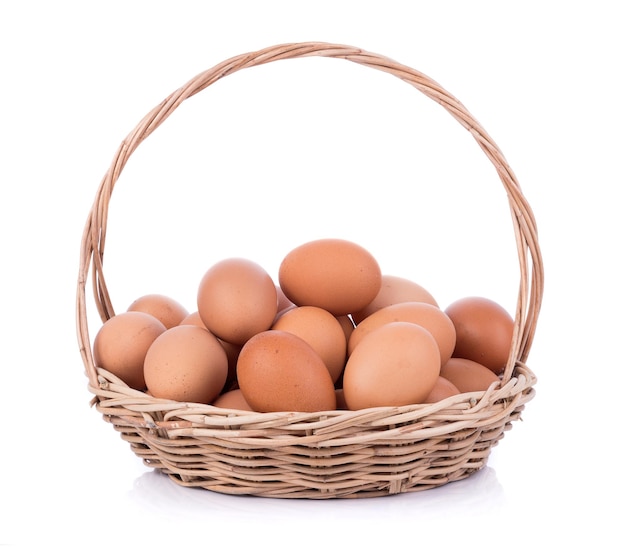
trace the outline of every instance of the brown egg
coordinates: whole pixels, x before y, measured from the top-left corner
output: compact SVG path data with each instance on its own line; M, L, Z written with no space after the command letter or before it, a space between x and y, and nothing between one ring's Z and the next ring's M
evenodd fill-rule
M144 363L144 375L147 386L153 396L184 402L210 403L221 393L226 381L228 369L227 355L218 339L208 330L196 325L179 325L164 332L155 340L147 351Z
M188 314L178 325L196 325L201 327L206 328L206 326L200 317L198 312L196 311Z
M430 392L424 401L424 403L434 403L460 393L459 389L451 382L447 379L440 375L439 375L432 390Z
M380 309L363 320L357 325L352 333L348 343L348 356L352 353L356 346L365 336L381 326L391 322L409 322L423 326L431 333L439 346L442 364L449 359L455 347L456 335L455 328L450 318L440 309L432 304L414 301L408 301L390 305Z
M378 263L372 255L361 246L347 240L330 238L317 240L302 244L288 253L280 264L278 277L280 286L285 295L295 304L301 306L316 306L324 309L335 315L344 315L360 310L372 301L380 289L381 281L381 272Z
M352 314L353 321L357 324L370 315L378 310L387 306L401 302L412 301L424 302L438 307L439 306L432 294L420 285L412 281L402 277L390 275L382 275L381 280L381 286L378 293L371 303L361 310Z
M481 364L471 360L452 357L441 368L440 375L452 383L461 393L481 391L487 390L492 383L500 381L498 377L489 369Z
M297 306L298 305L292 304L283 308L277 312L272 325L284 314L288 312Z
M244 410L251 411L251 408L245 399L240 389L235 389L225 392L218 396L216 400L211 405L222 408L238 410Z
M254 262L243 258L229 258L221 261L212 266L204 275L198 288L197 303L198 312L207 329L224 341L241 346L255 334L270 328L276 316L278 303L276 287L271 277L261 266Z
M112 373L133 389L142 390L146 387L143 370L145 356L149 348L156 338L166 331L164 324L155 317L145 312L122 312L107 320L98 331L94 339L93 352L95 365L105 369Z
M228 373L227 384L236 381L236 366L237 358L241 349L241 345L232 344L218 338L224 349L227 355L228 361ZM179 325L196 325L201 327L207 329L204 323L201 319L197 311L189 314Z
M341 315L336 317L338 321L342 327L346 340L346 345L353 331L354 331L355 325L350 315Z
M269 330L255 335L242 347L237 364L237 377L240 389L249 405L257 412L279 412L283 411L312 412L336 409L336 400L333 381L321 357L306 341L288 332L277 330Z
M492 300L481 297L465 297L454 302L444 310L452 321L456 330L456 345L453 353L454 357L469 359L482 364L498 375L506 365L511 348L514 328L514 320L504 308Z
M242 347L241 345L237 345L230 343L218 338L223 348L226 353L228 362L228 370L227 383L232 383L236 381L236 370L238 357Z
M318 307L308 306L300 306L292 309L283 314L273 325L272 329L290 332L306 341L320 356L324 362L334 383L337 380L345 365L347 344L344 331L336 317L326 310Z
M167 329L179 324L189 313L184 306L174 299L162 294L147 294L133 301L126 311L138 311L147 313L153 315L163 323Z
M441 366L439 348L431 333L423 327L413 323L403 322L393 322L381 326L367 334L359 343L349 357L343 375L343 390L347 407L352 410L382 406L398 406L423 402L434 386Z

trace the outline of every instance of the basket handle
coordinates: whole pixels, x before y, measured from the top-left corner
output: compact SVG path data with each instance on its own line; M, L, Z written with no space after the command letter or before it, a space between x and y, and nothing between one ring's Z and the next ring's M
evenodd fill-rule
M88 275L91 269L95 300L102 322L115 315L103 274L103 258L106 235L108 207L113 188L128 160L137 147L169 117L183 101L195 95L220 79L240 70L280 60L313 56L340 58L391 74L408 83L439 104L469 131L493 165L507 193L515 234L520 270L520 279L513 340L503 379L506 384L513 375L516 362L526 362L533 339L543 293L543 264L537 237L537 229L534 216L514 174L497 145L464 106L437 83L422 73L386 57L351 46L318 42L282 44L232 57L199 74L167 97L144 117L120 145L105 176L101 182L84 229L81 245L76 305L78 342L90 385L98 389L98 379L91 352L86 310L85 291Z

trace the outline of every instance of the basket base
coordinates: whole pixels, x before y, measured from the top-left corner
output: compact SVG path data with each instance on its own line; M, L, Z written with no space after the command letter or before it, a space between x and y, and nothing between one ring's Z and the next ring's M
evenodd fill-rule
M380 497L427 490L467 478L485 466L492 448L496 445L509 425L495 432L491 429L485 438L480 431L474 431L463 440L456 440L457 446L451 445L443 457L440 450L427 452L421 442L400 446L382 446L376 449L377 453L362 453L363 464L349 462L333 464L329 462L317 467L310 465L297 465L287 460L283 466L277 466L277 460L285 459L284 453L265 453L262 461L253 456L248 460L248 465L227 464L223 461L210 464L186 461L172 461L156 455L151 447L131 437L124 437L131 445L132 452L143 460L145 465L166 475L177 485L188 488L199 488L222 494L287 499L347 499Z
M340 491L334 489L326 491L322 489L318 490L311 489L304 491L300 488L290 488L277 484L277 488L259 490L255 488L249 488L247 492L243 487L218 486L211 482L206 484L199 481L190 482L182 479L176 474L164 473L176 484L183 487L201 488L220 494L285 499L351 499L384 497L403 493L423 491L433 489L447 484L465 479L481 469L484 465L478 467L455 472L439 479L424 480L409 488L398 489L394 491L383 483L378 489L370 486L365 489L361 486L345 487ZM388 483L393 485L397 481ZM159 469L162 473L164 469Z

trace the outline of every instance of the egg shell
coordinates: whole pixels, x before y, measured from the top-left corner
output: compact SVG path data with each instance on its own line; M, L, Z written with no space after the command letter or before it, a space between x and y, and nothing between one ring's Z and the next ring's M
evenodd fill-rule
M443 363L448 360L454 351L456 340L456 333L454 325L451 320L443 310L431 304L417 301L409 301L390 305L380 309L357 324L348 342L348 356L352 353L357 345L367 335L381 326L391 322L408 322L420 325L427 329L433 336L439 346L441 361Z
M483 297L474 296L459 299L448 306L445 311L454 324L456 332L456 342L454 351L452 356L472 360L485 366L498 375L505 368L511 348L514 329L514 320L504 308L494 301Z
M440 352L437 343L430 332L420 325L406 322L393 322L381 326L368 334L361 340L349 357L343 375L343 389L346 405L352 410L384 406L399 406L423 402L434 386L441 366Z
M347 344L343 327L334 315L322 308L310 306L300 306L287 311L273 324L272 329L290 332L306 341L320 356L325 364L333 381L336 382L344 367L346 359Z
M153 396L182 402L211 403L221 392L227 379L228 367L227 355L218 339L207 329L194 325L179 325L164 332L155 340L147 351L144 363L144 375L147 386Z
M168 329L180 323L189 313L187 309L180 303L176 300L168 296L160 294L146 294L134 300L129 306L127 311L138 311L147 313L153 315L165 325Z
M276 287L271 277L262 266L252 261L242 258L228 258L215 264L205 272L200 282L197 297L197 310L207 329L224 341L241 346L255 334L270 329L277 313L278 301Z
M278 275L279 285L286 296L297 306L317 306L326 310L337 316L348 314L360 310L372 301L380 289L381 281L381 271L378 263L371 253L361 246L348 240L330 238L316 240L300 245L288 253L283 259L279 267Z
M241 390L239 389L232 389L232 390L225 392L220 395L213 401L212 405L216 407L228 409L253 411L245 399Z
M452 383L462 393L483 391L487 390L492 383L500 381L499 377L494 374L490 369L472 360L453 357L448 360L442 367L440 371L440 375Z
M333 410L337 407L333 381L321 357L306 341L291 333L280 330L269 330L255 335L242 347L237 364L237 377L239 386L248 404L257 412L280 412L284 411L311 412Z
M424 403L435 403L460 393L459 389L451 382L447 379L440 375L439 374L434 386L424 401Z
M381 286L375 298L363 309L352 314L353 321L357 324L373 313L387 306L401 302L413 301L424 302L439 307L439 306L433 295L421 285L415 282L403 277L393 275L383 274L381 277Z
M150 346L166 329L163 323L153 316L144 312L133 311L118 313L105 322L98 331L94 339L93 352L95 365L105 369L112 373L133 389L142 390L146 388L143 370L145 356Z

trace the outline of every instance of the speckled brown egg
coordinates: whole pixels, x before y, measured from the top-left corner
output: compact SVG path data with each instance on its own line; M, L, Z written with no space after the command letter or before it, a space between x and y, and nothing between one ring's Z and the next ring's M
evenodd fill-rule
M381 271L377 261L371 253L361 246L348 240L330 238L311 241L295 248L286 255L279 266L278 278L280 286L285 295L297 306L316 306L324 309L335 315L345 315L362 309L373 300L381 286Z
M348 342L348 355L350 355L358 344L365 336L386 323L403 321L413 323L423 326L431 333L439 346L442 364L449 359L455 347L456 335L454 324L444 311L429 303L414 301L408 301L390 305L382 308L372 314L357 324Z
M241 258L229 258L216 263L204 274L199 285L197 296L197 309L201 318L208 330L224 341L241 346L255 334L270 329L277 313L278 301L276 287L271 277L263 267L253 261Z
M462 298L449 305L445 311L452 321L456 330L456 345L453 353L454 357L469 359L484 365L498 375L506 366L511 348L514 328L514 320L504 308L494 301L486 298L473 296Z
M439 346L429 331L417 324L406 322L393 322L381 326L364 336L348 358L343 376L343 392L347 407L352 410L384 406L399 406L423 402L434 386L441 366Z
M221 392L227 379L228 367L227 355L218 339L206 329L195 325L179 325L164 332L155 340L147 351L144 363L144 374L147 387L153 396L182 402L211 403Z
M255 335L242 347L237 364L237 377L239 386L248 404L257 412L280 412L285 411L312 412L336 409L336 400L333 382L322 358L306 341L291 333L280 330L269 330Z
M290 332L306 341L320 356L324 362L334 383L335 383L345 366L347 345L343 328L335 316L326 310L318 307L308 306L300 306L286 312L273 324L272 329Z
M187 309L178 301L168 296L160 294L146 294L134 300L126 311L136 311L145 312L154 316L164 324L168 329L180 323L189 314Z
M353 321L357 324L370 315L378 310L387 306L401 302L413 301L424 302L438 307L439 306L433 295L429 291L419 284L413 281L403 277L392 275L383 274L381 277L381 287L375 298L365 307L361 310L352 314Z
M114 374L132 388L142 391L146 386L143 370L145 356L150 346L160 335L166 331L165 325L155 317L145 312L121 312L112 317L103 324L94 338L93 353L95 365L105 369Z

